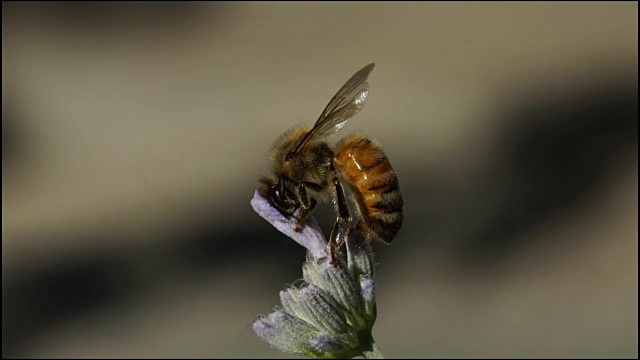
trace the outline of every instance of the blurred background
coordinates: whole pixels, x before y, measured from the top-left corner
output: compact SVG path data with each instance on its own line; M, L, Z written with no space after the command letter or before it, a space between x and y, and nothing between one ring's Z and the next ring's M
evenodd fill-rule
M254 335L250 322L279 303L278 290L300 278L304 251L253 212L249 204L260 175L268 169L268 150L273 140L296 122L314 122L335 91L358 69L375 61L368 106L331 141L353 130L362 130L382 143L398 174L406 203L405 226L392 246L374 244L378 265L378 318L373 334L386 357L638 357L638 2L501 3L393 2L222 2L38 3L2 2L2 356L7 357L282 357ZM328 233L332 219L331 206L321 206L315 214Z

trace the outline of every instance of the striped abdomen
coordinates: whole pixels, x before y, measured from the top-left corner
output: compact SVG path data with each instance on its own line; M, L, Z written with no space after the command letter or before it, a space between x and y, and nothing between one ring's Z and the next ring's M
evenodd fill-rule
M369 230L376 234L380 239L387 243L391 243L403 224L403 198L399 186L397 177L388 159L378 144L359 133L355 133L346 137L337 144L334 162L339 178L350 186L363 219Z

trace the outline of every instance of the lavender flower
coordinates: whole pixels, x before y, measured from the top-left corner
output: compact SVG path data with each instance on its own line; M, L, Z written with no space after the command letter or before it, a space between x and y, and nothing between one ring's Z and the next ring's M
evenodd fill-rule
M328 243L315 219L311 217L303 224L301 232L294 232L295 219L288 219L283 216L256 192L251 204L256 212L279 230L307 249L307 258L303 265L303 279L296 286L290 285L280 292L281 307L277 306L266 316L259 316L253 323L253 328L257 335L272 346L286 353L305 355L314 358L351 358L357 356L368 358L383 358L372 336L372 328L376 319L375 288L373 254L370 247L358 230L352 228L346 242L346 253L341 253L336 264L331 263L328 248Z

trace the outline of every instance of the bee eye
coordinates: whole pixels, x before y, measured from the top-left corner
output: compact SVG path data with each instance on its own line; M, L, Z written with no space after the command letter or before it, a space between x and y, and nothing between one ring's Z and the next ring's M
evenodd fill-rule
M271 185L269 187L269 200L274 207L284 216L289 217L295 212L299 205L297 201L293 198L291 192L285 187L286 178L281 177L277 184Z
M281 178L279 182L278 181L278 186L276 190L276 194L279 196L284 195L285 189L285 183L284 179Z

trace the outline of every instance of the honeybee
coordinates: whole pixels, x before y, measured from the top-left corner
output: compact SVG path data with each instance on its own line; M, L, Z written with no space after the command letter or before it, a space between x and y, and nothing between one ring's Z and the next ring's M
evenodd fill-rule
M306 124L294 126L279 137L273 144L271 156L272 171L260 178L259 193L287 218L296 217L295 231L300 231L302 224L318 203L332 199L337 216L330 238L330 251L332 259L335 263L337 252L346 240L352 219L342 183L346 183L353 194L355 203L361 218L356 227L364 234L368 242L376 238L387 244L391 243L402 226L404 202L396 174L378 142L367 137L363 133L355 132L340 140L333 150L325 140L327 136L343 128L348 121L357 115L367 102L369 90L368 77L376 65L372 62L357 72L340 88L327 105L313 126Z

